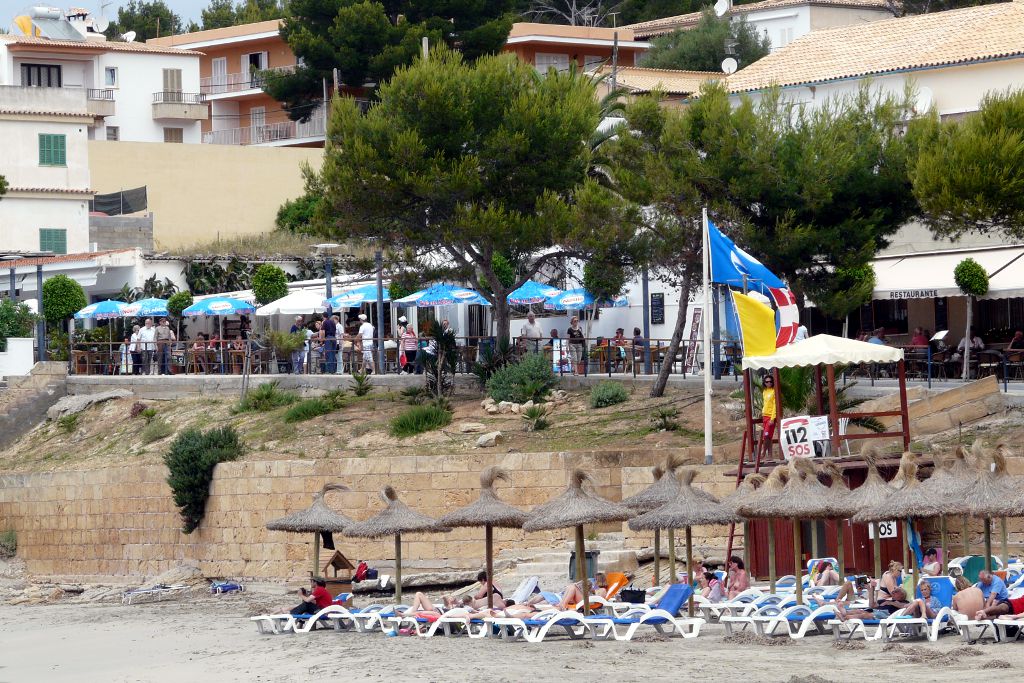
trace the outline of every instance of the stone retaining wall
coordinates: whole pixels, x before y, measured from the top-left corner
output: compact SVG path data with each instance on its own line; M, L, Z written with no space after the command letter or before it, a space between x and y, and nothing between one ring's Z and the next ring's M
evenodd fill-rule
M383 507L377 492L388 482L397 488L404 503L434 517L476 499L481 468L498 463L511 471L511 486L498 484L502 498L529 509L564 489L567 468L582 467L592 474L598 492L617 501L651 483L650 466L664 460L668 450L636 452L616 451L561 453L477 453L461 455L407 456L223 463L217 467L203 525L191 535L182 534L163 466L136 466L0 476L0 529L14 529L18 535L18 553L32 573L51 576L97 577L155 575L183 561L196 561L205 575L247 578L296 578L308 571L312 536L266 531L266 521L309 506L311 495L325 483L339 480L353 489L350 493L329 493L329 505L361 520ZM412 569L468 569L479 567L483 554L482 529L459 529L440 535L415 534L404 537L403 560ZM524 533L516 530L495 530L496 550L562 546L571 532ZM351 560L364 559L385 563L393 558L393 539L374 541L338 538L337 545ZM721 496L734 486L723 474L727 466L701 467L697 485ZM628 548L648 545L650 534L632 534L624 524L597 526L594 531L625 531ZM709 529L694 537L697 548L725 546L724 529ZM695 465L703 459L701 447L685 451Z

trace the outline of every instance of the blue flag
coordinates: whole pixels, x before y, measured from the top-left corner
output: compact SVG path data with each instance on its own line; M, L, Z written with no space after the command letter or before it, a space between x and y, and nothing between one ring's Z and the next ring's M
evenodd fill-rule
M766 288L786 288L786 284L756 259L735 245L733 241L721 233L709 219L708 224L711 259L711 282L737 287L744 286L744 275L746 275L747 288L767 294Z

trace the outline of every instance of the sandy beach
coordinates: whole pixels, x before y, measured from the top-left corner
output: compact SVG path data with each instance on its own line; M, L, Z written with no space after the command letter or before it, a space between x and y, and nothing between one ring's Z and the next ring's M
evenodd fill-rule
M722 627L709 624L697 639L658 641L649 638L633 643L574 641L561 638L540 644L447 638L426 639L328 631L276 636L260 635L248 618L255 598L235 595L139 605L83 604L0 606L0 681L103 681L107 682L258 681L278 683L329 679L377 681L675 680L797 681L807 683L889 680L900 681L961 681L984 676L1004 680L1024 666L1024 644L980 644L967 648L959 638L948 634L935 643L915 641L888 647L876 642L835 647L831 635L810 637L802 641L779 640L767 645L726 639Z

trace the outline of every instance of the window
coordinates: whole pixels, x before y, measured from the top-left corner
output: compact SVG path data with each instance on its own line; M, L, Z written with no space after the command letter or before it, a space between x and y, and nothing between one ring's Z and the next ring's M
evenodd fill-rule
M111 141L119 141L119 126L106 126L106 140Z
M163 128L164 136L164 143L183 143L183 128Z
M68 232L64 229L55 229L43 228L39 230L39 237L40 251L48 251L57 254L67 254L66 234Z
M163 93L178 93L182 92L182 69L163 69Z
M602 66L603 63L611 60L609 58L591 55L584 56L584 70L589 72L590 71L595 70Z
M551 66L560 72L569 70L569 56L565 54L536 53L535 58L535 66L540 73L546 74Z
M62 134L39 134L39 165L46 166L66 166L66 136Z
M118 87L118 71L117 67L105 67L104 72L104 82L106 87Z
M794 28L790 27L779 29L778 34L779 37L777 45L772 46L777 49L784 47L793 41Z
M62 87L62 67L58 65L30 64L21 64L21 85L26 86L49 87Z

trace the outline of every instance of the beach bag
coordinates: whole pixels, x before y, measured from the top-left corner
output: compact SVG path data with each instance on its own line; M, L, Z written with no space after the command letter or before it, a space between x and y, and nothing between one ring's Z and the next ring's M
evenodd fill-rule
M369 570L367 563L363 561L360 561L357 566L356 570L354 574L353 579L355 582L359 582L367 580L367 574Z
M623 588L619 594L621 601L633 604L644 604L646 600L646 591L640 589L630 588Z
M379 575L378 570L370 568L371 569L367 569L366 580L378 580Z

